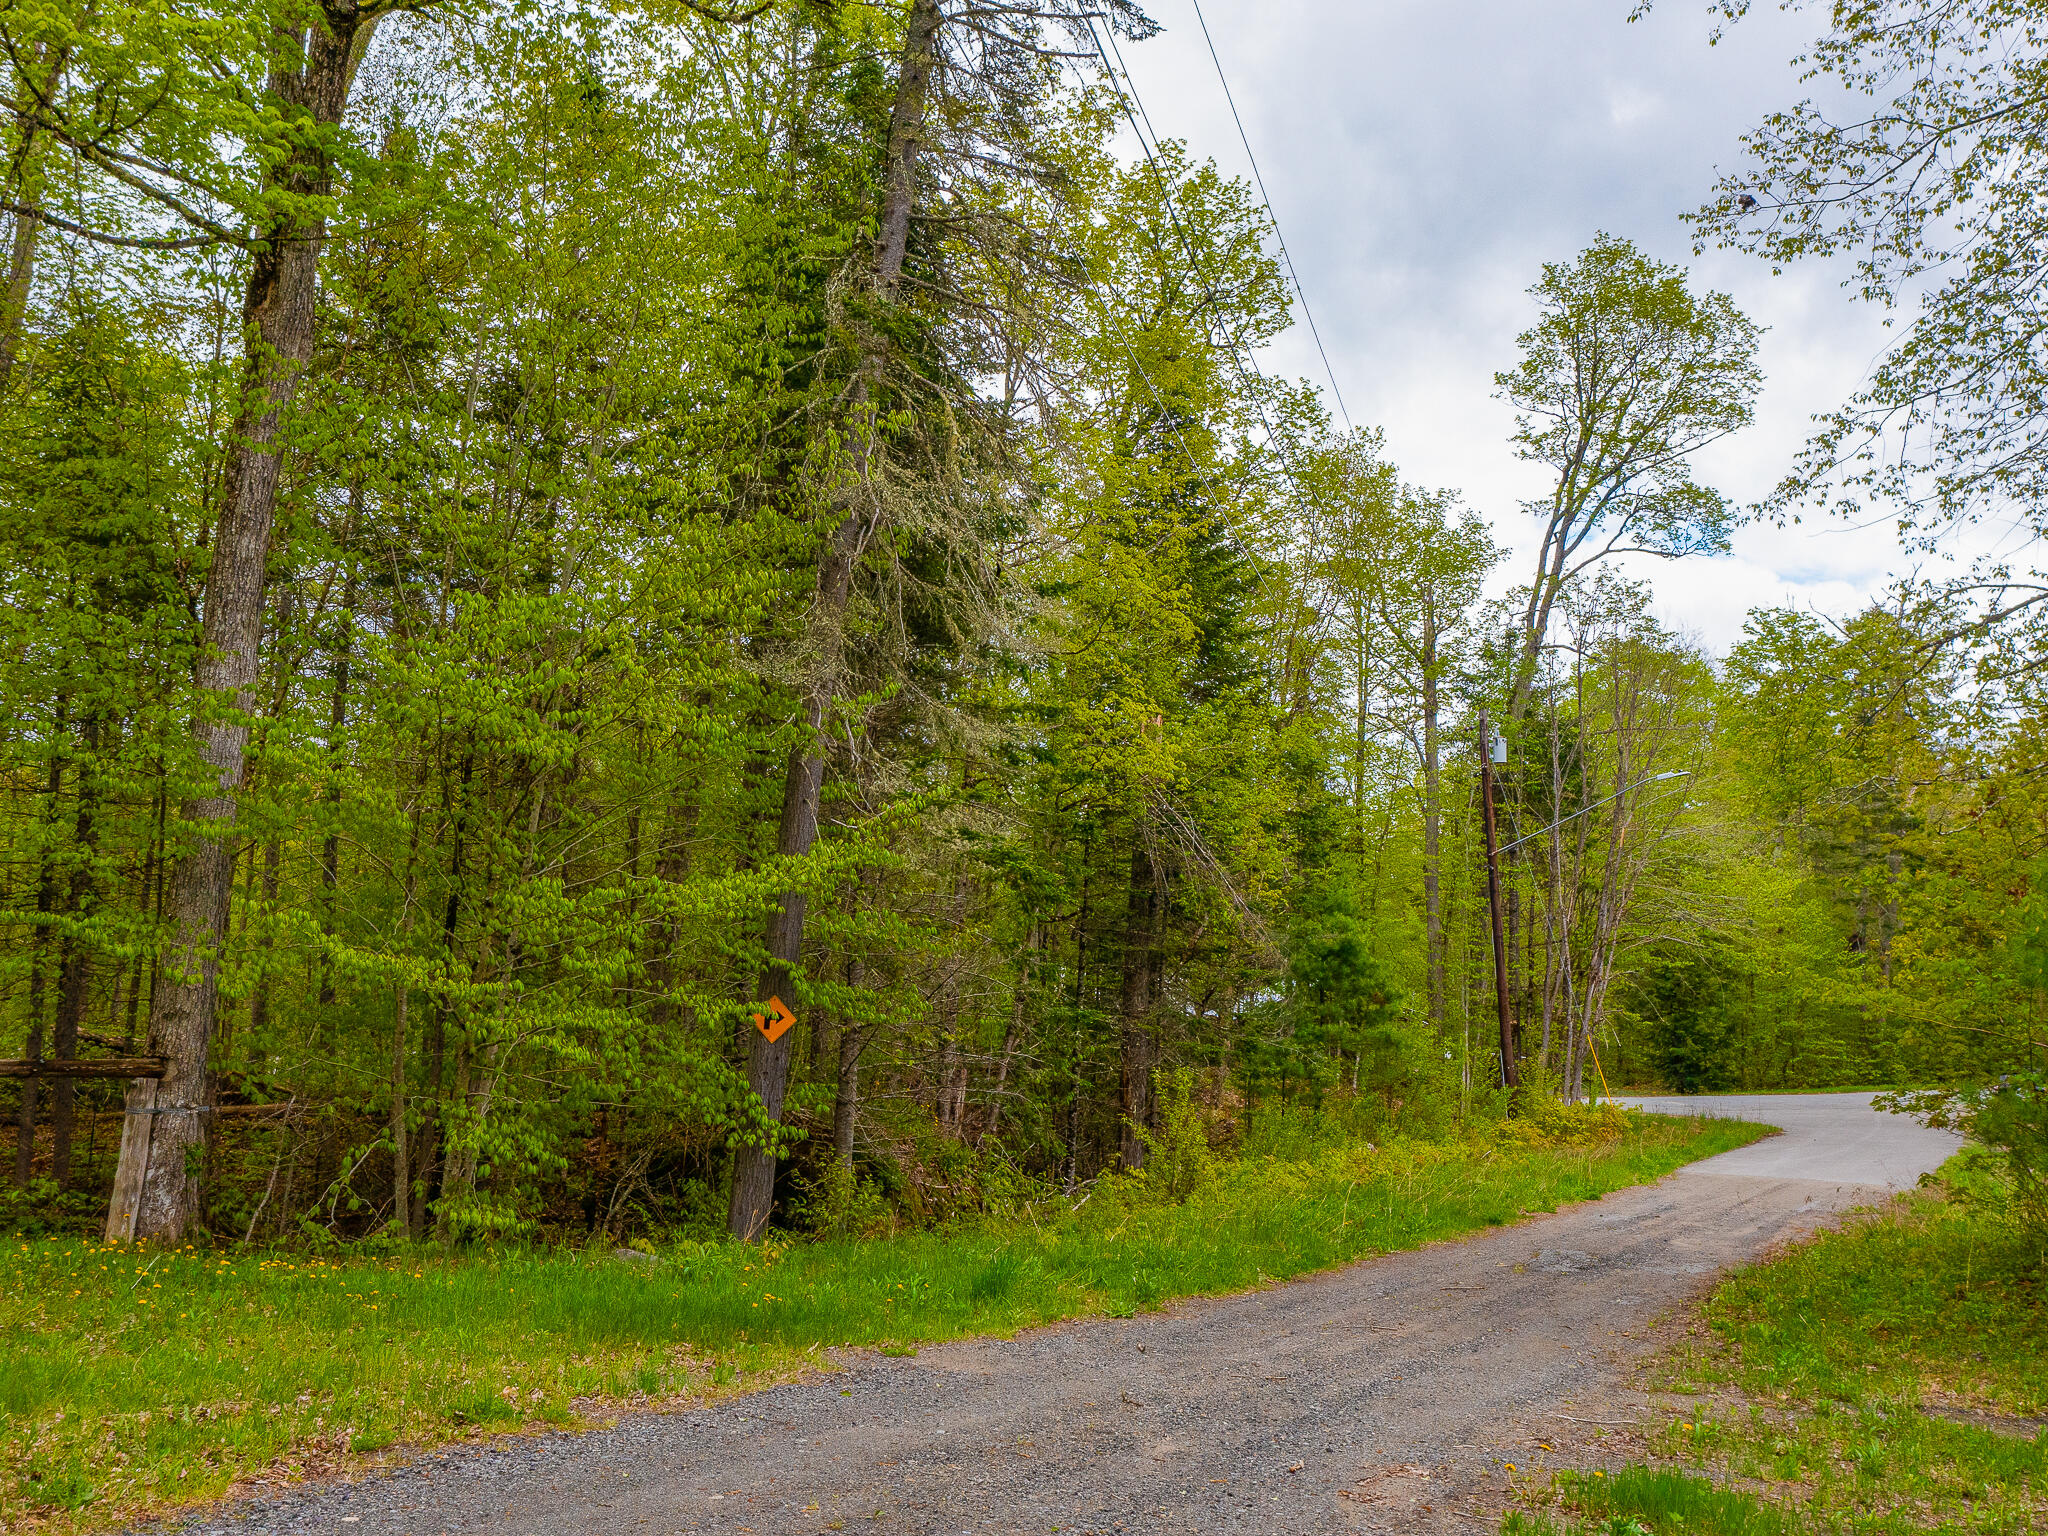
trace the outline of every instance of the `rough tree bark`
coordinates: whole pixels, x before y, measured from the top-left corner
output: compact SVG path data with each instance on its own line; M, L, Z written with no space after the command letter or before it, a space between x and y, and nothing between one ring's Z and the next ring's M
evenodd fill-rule
M841 516L822 553L808 626L816 657L801 709L805 738L789 752L777 839L777 853L788 860L804 856L815 842L825 762L822 744L840 680L844 616L851 594L855 568L879 517L867 484L874 429L871 385L878 359L868 357L853 398L855 459L845 479ZM891 114L874 277L877 296L886 303L898 285L906 256L928 92L944 18L940 0L913 0ZM731 1234L752 1241L765 1229L771 1214L777 1158L773 1147L736 1147L728 1221ZM803 892L784 892L767 932L768 961L761 976L759 996L790 998L802 953L805 913ZM773 1041L747 1026L748 1081L771 1121L779 1120L794 1046L794 1030Z
M30 114L17 114L17 137L9 155L11 173L1 185L13 210L4 286L0 284L0 391L8 386L19 355L20 340L31 295L36 254L44 221L40 214L42 149L38 122ZM38 88L26 78L45 63L46 51L42 44L31 44L17 68L31 91L47 99L58 89L68 63L68 51L58 50Z
M226 929L236 850L235 823L244 771L265 604L265 578L282 457L280 423L312 352L317 273L326 225L313 209L332 186L324 130L339 123L378 12L353 0L322 0L320 21L280 40L266 92L288 112L315 128L267 173L278 211L253 243L242 316L245 351L241 404L229 433L230 457L211 547L196 686L219 704L195 721L194 736L212 788L180 807L190 841L171 878L166 914L171 928L170 954L151 1006L149 1050L167 1059L167 1072L157 1087L148 1134L124 1135L107 1238L178 1242L201 1213L199 1168L207 1133L219 945Z

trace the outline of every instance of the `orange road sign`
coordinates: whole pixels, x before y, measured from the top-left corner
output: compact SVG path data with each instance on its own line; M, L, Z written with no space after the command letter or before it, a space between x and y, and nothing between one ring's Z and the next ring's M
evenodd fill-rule
M768 1000L766 1015L757 1013L752 1016L755 1027L772 1043L780 1039L796 1022L795 1017L777 995Z

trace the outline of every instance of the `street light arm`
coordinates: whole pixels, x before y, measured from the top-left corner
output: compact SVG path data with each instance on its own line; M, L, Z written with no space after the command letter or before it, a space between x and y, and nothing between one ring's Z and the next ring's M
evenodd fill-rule
M1665 772L1649 776L1628 785L1599 801L1520 838L1501 846L1498 851L1503 854L1615 800L1635 789L1649 783L1693 775L1691 770Z

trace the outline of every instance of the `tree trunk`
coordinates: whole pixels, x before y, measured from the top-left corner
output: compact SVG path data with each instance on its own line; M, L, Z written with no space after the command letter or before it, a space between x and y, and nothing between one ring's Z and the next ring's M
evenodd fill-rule
M853 1165L854 1138L859 1096L859 1058L865 1042L865 1031L856 1028L849 1022L843 1022L839 1031L837 1062L837 1083L833 1112L833 1142L835 1156L841 1167L850 1171ZM864 979L864 963L857 957L849 957L846 967L848 989L857 989Z
M0 390L4 390L10 381L19 351L19 342L31 293L35 250L42 225L41 219L27 208L31 206L24 198L24 210L13 216L8 265L4 285L0 287Z
M42 154L37 123L25 114L17 116L18 141L11 156L13 175L3 184L15 205L4 285L0 285L0 391L7 389L16 363L32 290L36 251L44 223L38 211L42 205ZM67 67L68 50L59 50L40 90L45 100L53 96ZM44 60L44 44L30 44L19 64L24 75Z
M258 973L251 1000L251 1030L260 1050L268 1027L270 1012L270 957L273 945L268 933L268 918L276 909L281 873L282 845L280 839L272 838L264 844L259 885L261 905L259 909L245 918L245 925L253 918L263 921L264 929L259 940ZM316 1019L316 1032L322 1027Z
M1510 1090L1520 1086L1507 961L1507 940L1504 931L1498 867L1496 815L1494 801L1491 752L1493 739L1484 713L1479 720L1479 746L1482 806L1499 1034L1500 1072L1502 1086Z
M389 1128L393 1146L394 1199L389 1229L401 1237L412 1235L411 1164L408 1126L408 1023L410 984L402 974L396 986L393 1041L390 1070L391 1102ZM423 785L416 786L410 825L407 859L402 884L402 908L398 932L401 947L409 937L417 893L418 854L424 813L416 794Z
M1163 902L1152 851L1142 831L1134 843L1131 862L1123 967L1121 1038L1121 1165L1127 1172L1143 1167L1147 1149L1137 1130L1152 1125L1152 1081L1157 1045L1154 1013L1162 958L1160 950L1160 912Z
M856 565L881 512L869 498L868 473L876 427L872 412L871 362L863 360L863 376L854 392L856 459L842 486L843 513L821 556L808 628L818 654L814 680L806 689L801 709L805 739L789 752L777 842L778 854L791 860L806 855L815 841L824 768L824 735L838 690L844 646L843 623ZM892 112L876 262L876 289L884 302L893 295L904 265L927 95L943 17L940 0L913 0ZM728 1223L730 1233L750 1242L766 1228L772 1209L777 1154L774 1147L736 1147ZM761 976L760 997L791 998L802 953L806 899L800 891L784 892L767 932L768 961ZM794 1042L792 1030L774 1042L747 1026L747 1076L770 1121L779 1120Z
M27 992L28 1024L26 1055L32 1061L42 1056L45 979L46 921L56 904L53 874L46 846L39 862L36 907L38 919L30 939L30 968ZM26 1187L31 1177L39 1081L31 1077L23 1079L17 1125L15 1172L17 1186ZM61 791L64 758L61 752L52 752L45 793L45 821L53 819ZM63 707L60 701L60 729Z
M1439 729L1438 641L1433 613L1424 619L1422 668L1424 806L1423 827L1423 870L1427 979L1427 1010L1434 1037L1441 1042L1446 1032L1445 936L1441 894L1441 771Z
M406 1059L409 985L401 978L396 989L395 1015L391 1069L391 1088L392 1100L389 1123L393 1149L393 1209L389 1225L392 1232L403 1236L411 1233L410 1196L410 1172L408 1156Z
M219 951L231 900L238 795L242 784L265 604L265 576L282 459L279 426L312 351L317 274L325 225L308 207L329 193L331 178L323 130L341 122L357 64L373 26L353 0L323 0L320 21L283 40L266 91L285 111L316 126L267 177L271 187L284 195L284 209L253 246L242 313L245 348L241 404L228 436L231 455L211 544L197 684L202 695L216 701L193 725L197 748L214 787L180 807L191 841L171 880L168 907L172 933L170 962L151 1002L150 1050L167 1058L167 1074L159 1084L134 1226L138 1239L180 1241L201 1211L198 1167L206 1136L211 1080L209 1054L217 996Z
M97 756L100 744L100 724L96 715L88 715L81 725L81 745L72 851L74 861L66 901L68 914L75 923L92 906L95 874L93 862L97 846ZM52 1044L57 1060L75 1060L91 967L90 958L76 934L67 933L60 946L57 1001ZM77 1084L61 1077L51 1087L52 1176L60 1187L69 1187Z
M350 664L356 600L355 572L352 564L344 583L339 632L332 664L327 750L332 778L324 798L330 817L338 818L341 799L339 778L350 681ZM320 863L321 914L323 936L331 939L336 931L340 845L339 825L331 824L322 844ZM337 1001L331 956L322 956L318 1004L323 1017ZM351 487L352 501L361 492Z
M969 1071L959 1040L961 1005L961 970L965 962L963 955L948 955L940 985L939 1028L941 1046L936 1115L941 1129L955 1139L963 1139ZM956 938L965 928L968 890L966 876L957 874L948 912L948 925Z
M990 1107L987 1121L976 1135L976 1145L997 1131L1003 1108L1008 1078L1021 1041L1027 1014L1027 999L1033 981L1032 968L1042 944L1042 925L1034 918L1027 936L1025 961L1013 993L1012 1014L1007 1028L990 1094Z

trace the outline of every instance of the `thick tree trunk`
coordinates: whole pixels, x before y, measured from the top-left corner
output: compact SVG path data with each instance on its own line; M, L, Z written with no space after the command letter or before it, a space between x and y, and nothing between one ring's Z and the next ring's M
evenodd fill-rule
M265 576L282 459L279 426L311 353L323 220L301 210L328 192L331 178L322 132L315 132L269 174L272 187L288 195L287 209L253 247L242 315L246 351L240 408L228 436L231 455L211 544L197 687L216 704L195 723L194 736L213 788L180 807L191 840L171 879L167 908L172 937L166 972L151 1001L150 1049L168 1060L153 1109L132 1235L143 1240L179 1241L202 1209L198 1169L206 1138L219 955L231 900L238 800L243 779L265 604ZM267 93L286 110L322 130L339 123L370 27L354 0L323 0L321 22L283 40ZM126 1238L109 1215L109 1240ZM124 1162L139 1138L123 1137Z
M10 381L19 352L19 342L31 293L35 252L42 224L41 219L24 204L24 211L14 214L4 286L0 286L0 390L4 390Z
M808 743L792 749L785 784L785 801L778 832L778 853L785 858L802 857L815 841L824 758ZM736 1147L728 1226L733 1235L752 1242L764 1231L771 1215L777 1158L774 1147ZM761 976L759 998L780 997L787 1003L795 996L794 977L801 955L806 896L792 890L784 893L767 932L770 959ZM770 1121L779 1121L794 1044L793 1029L772 1040L749 1024L742 1026L748 1046L748 1081ZM814 695L805 721L814 737L823 724L823 700ZM843 609L846 593L840 593L839 606ZM850 561L845 572L850 585Z
M878 518L867 482L874 430L870 379L864 376L855 392L855 460L844 486L846 507L821 556L809 627L818 654L815 675L802 703L805 738L789 755L776 848L785 859L803 857L815 842L824 769L823 740L840 682L844 619L857 563ZM940 0L913 0L890 123L884 200L878 227L875 288L884 301L894 293L905 261L928 92L943 17ZM772 1211L776 1158L774 1147L736 1147L728 1223L731 1234L752 1241L765 1229ZM768 962L760 980L760 999L779 996L790 1002L802 955L805 898L799 891L784 892L767 933ZM747 1025L747 1079L771 1121L779 1120L794 1043L792 1030L773 1042Z
M1137 1128L1152 1126L1152 1080L1157 1048L1155 1009L1162 958L1160 950L1160 911L1163 901L1153 854L1144 835L1135 839L1131 861L1123 963L1120 1095L1122 1117L1120 1164L1127 1172L1144 1166L1146 1147Z

